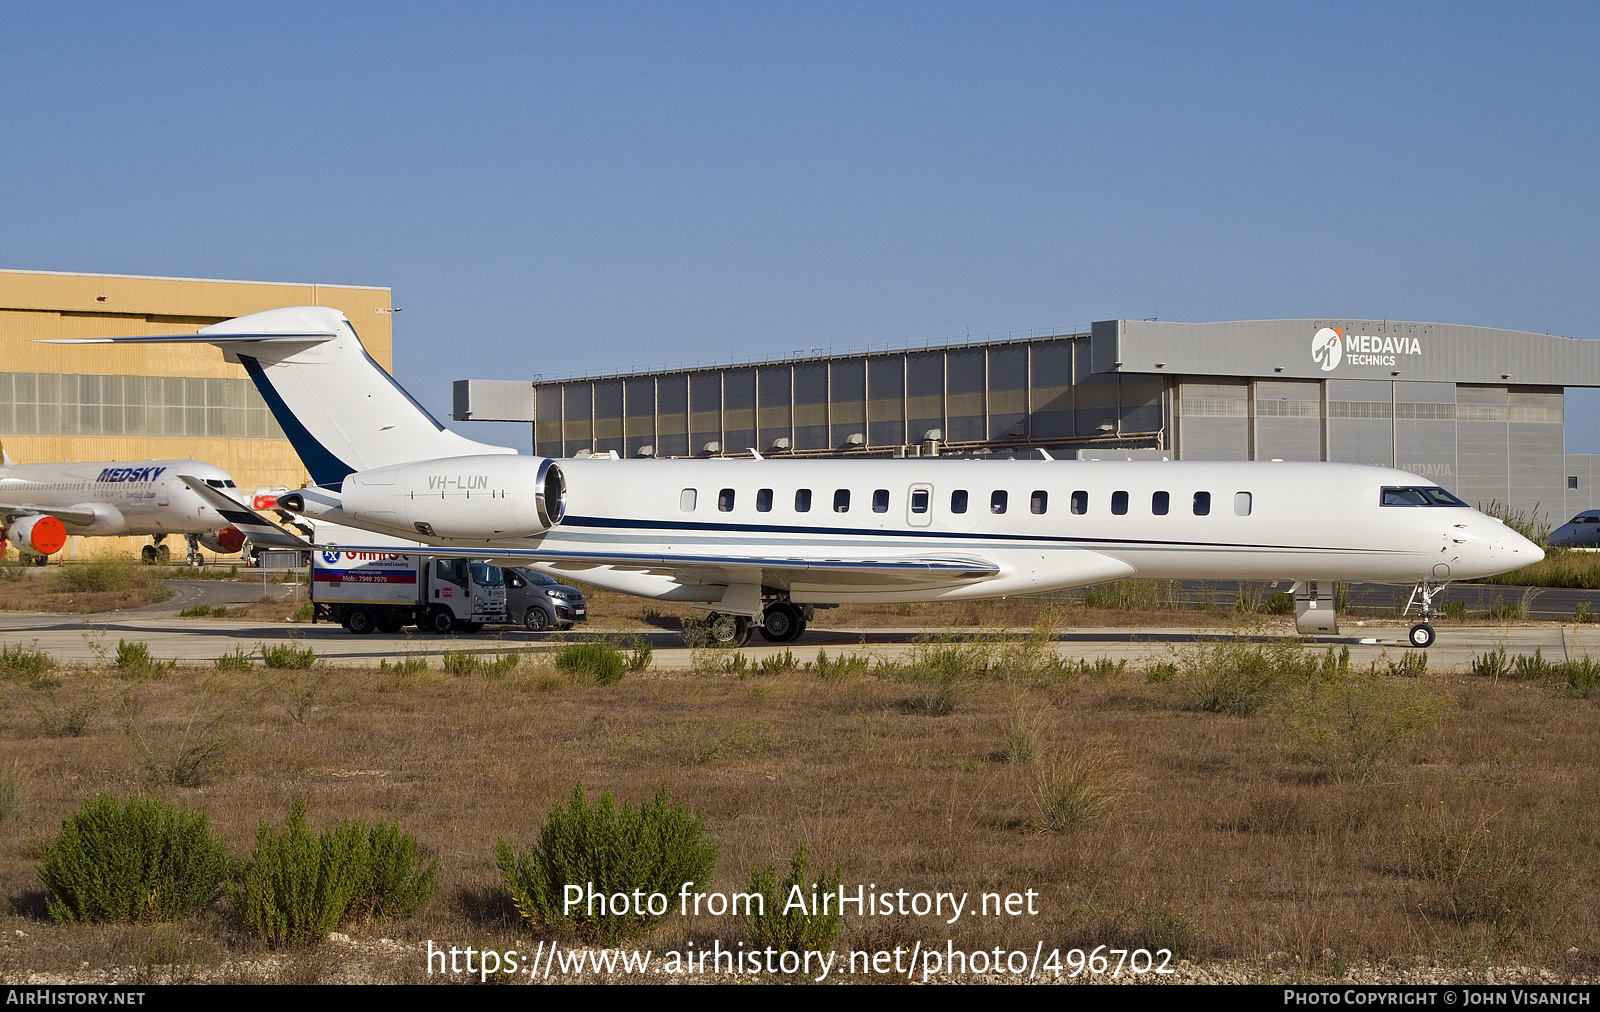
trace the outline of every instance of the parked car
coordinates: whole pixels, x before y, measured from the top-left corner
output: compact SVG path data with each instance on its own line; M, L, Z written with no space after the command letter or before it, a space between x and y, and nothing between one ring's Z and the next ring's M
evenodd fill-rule
M580 591L538 571L523 567L507 567L505 571L506 603L508 620L521 622L529 630L539 632L555 629L564 630L579 622L587 621L587 603Z

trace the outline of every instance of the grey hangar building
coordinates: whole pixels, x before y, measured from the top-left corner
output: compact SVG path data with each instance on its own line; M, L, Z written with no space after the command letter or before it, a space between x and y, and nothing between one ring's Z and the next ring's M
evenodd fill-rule
M1565 388L1600 386L1600 342L1455 324L1347 319L1185 323L1145 320L1097 321L1085 332L984 340L910 349L799 354L769 360L547 380L456 380L454 419L532 422L531 452L549 458L601 454L629 457L934 455L1124 459L1336 461L1398 467L1440 484L1474 505L1501 504L1557 524L1580 510L1599 507L1600 454L1565 454Z

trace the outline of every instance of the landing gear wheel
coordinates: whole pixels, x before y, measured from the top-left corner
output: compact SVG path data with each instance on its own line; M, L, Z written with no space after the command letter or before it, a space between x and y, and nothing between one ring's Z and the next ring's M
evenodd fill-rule
M141 550L141 561L146 565L154 565L157 560L157 548L153 545L144 545Z
M455 620L453 614L446 608L437 608L430 612L427 622L427 628L440 635L446 635L455 630Z
M371 611L364 607L355 607L346 612L343 623L344 627L353 634L363 635L372 633L376 629L375 619Z
M751 621L745 617L713 613L708 619L708 626L713 644L720 646L742 647L748 644L751 634Z
M385 611L379 614L376 621L376 625L379 632L387 634L393 634L399 632L405 623L391 612Z
M525 614L523 621L525 628L532 632L541 633L548 631L551 626L550 614L543 609L536 606L529 608Z
M1418 623L1409 630L1408 639L1413 648L1424 649L1432 645L1435 640L1435 630L1428 623Z
M805 621L799 608L787 602L779 602L769 607L764 614L764 620L759 629L760 633L767 641L780 643L791 642L804 632Z

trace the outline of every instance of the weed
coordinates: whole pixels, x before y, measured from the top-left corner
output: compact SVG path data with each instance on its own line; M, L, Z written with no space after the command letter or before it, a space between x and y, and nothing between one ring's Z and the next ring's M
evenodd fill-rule
M1282 722L1298 749L1329 772L1336 782L1366 783L1380 762L1437 724L1445 699L1416 683L1391 681L1377 674L1349 674L1328 680L1308 680L1299 687Z
M1155 610L1164 606L1165 599L1170 600L1170 586L1164 586L1165 581L1149 580L1122 580L1090 588L1083 600L1085 607L1121 610Z
M953 712L963 697L969 683L988 675L994 655L993 643L985 639L934 636L919 639L913 646L910 659L897 676L915 686L916 694L910 701L915 708L930 716L943 716Z
M13 821L20 821L27 809L25 794L19 782L15 779L0 780L0 824Z
M426 671L428 667L426 657L408 655L404 658L396 659L392 664L386 659L380 659L379 671L389 675L398 682L406 680L413 676Z
M762 675L774 675L798 669L800 665L793 655L791 650L786 648L781 654L773 654L763 659L756 664L755 673Z
M1538 860L1548 825L1519 835L1494 824L1498 811L1477 822L1453 815L1442 802L1413 818L1406 827L1405 853L1409 874L1432 885L1431 904L1435 913L1461 923L1480 922L1490 926L1498 943L1504 943L1518 932L1536 927L1544 918L1554 883L1543 873Z
M1428 661L1426 650L1412 650L1403 653L1398 661L1390 660L1387 663L1388 674L1392 676L1407 677L1420 677L1426 674Z
M123 807L109 794L101 794L63 821L61 838L42 852L38 876L48 891L47 910L57 923L170 921L181 918L209 904L219 893L229 860L223 841L212 833L205 813L172 807L152 798L130 798Z
M1291 594L1283 591L1277 591L1268 596L1263 604L1262 610L1268 615L1285 615L1292 614L1294 610L1294 602Z
M1527 618L1528 610L1526 601L1504 601L1487 610L1484 614L1485 618L1491 620L1521 620Z
M1175 961L1193 950L1198 932L1191 918L1164 905L1158 909L1145 911L1130 940L1131 944L1153 953L1168 949Z
M1545 660L1542 655L1542 648L1537 648L1533 656L1517 655L1512 663L1511 676L1515 681L1520 682L1556 676L1561 670L1563 665Z
M684 806L671 804L664 784L653 799L636 807L625 801L619 812L608 789L591 807L580 783L566 804L556 803L540 833L539 843L524 852L503 839L497 843L497 863L517 910L531 922L570 926L584 940L608 945L638 936L663 916L631 907L619 914L608 905L597 914L590 906L567 907L567 889L578 883L591 883L594 891L608 895L620 891L676 895L690 883L708 883L715 865L716 848L699 819Z
M1548 548L1548 538L1551 528L1550 524L1541 518L1540 509L1541 503L1536 503L1533 509L1526 513L1512 509L1509 505L1494 500L1487 506L1479 506L1480 511L1503 522L1506 526L1531 541L1542 549Z
M315 660L314 649L309 646L301 648L289 643L268 645L260 643L258 650L266 667L277 669L302 669L311 667Z
M653 659L653 647L644 637L634 637L629 643L630 650L627 656L626 667L629 672L641 671L649 667Z
M601 686L613 685L620 681L629 669L629 658L618 649L607 642L597 641L571 644L562 648L557 654L554 661L556 667L576 679L588 681Z
M742 678L749 667L749 658L741 652L733 651L722 658L722 664L721 669L723 673L735 675Z
M803 840L791 856L789 871L780 884L772 864L752 869L747 886L747 894L761 897L760 911L750 913L745 936L753 949L773 949L786 952L830 951L837 940L842 922L841 910L814 910L812 897L837 895L842 878L842 864L836 866L832 874L808 879L809 859ZM800 903L789 902L798 895Z
M1180 676L1179 685L1189 708L1238 716L1251 716L1283 698L1296 683L1307 679L1340 677L1349 671L1349 647L1335 651L1331 647L1321 656L1291 640L1257 645L1240 635L1230 639L1198 644L1178 654L1175 661Z
M481 663L476 655L468 651L443 651L441 655L441 663L445 673L459 677L469 676L477 672Z
M86 733L94 717L99 712L99 701L92 691L75 703L57 705L52 697L49 706L38 710L45 736L54 738L69 737L80 737Z
M676 746L683 761L697 766L717 759L744 758L772 754L780 744L768 724L747 720L724 732L711 727L698 726L681 729L669 739Z
M219 671L248 671L252 665L252 654L244 652L242 648L237 646L234 650L215 659L214 664L215 669Z
M1595 617L1588 601L1580 601L1575 608L1573 619L1574 623L1581 624L1588 624L1595 622Z
M1019 704L1014 709L1006 728L1005 744L1000 755L1004 762L1016 764L1031 764L1036 756L1041 721L1040 714L1027 714Z
M226 715L218 715L196 731L195 724L199 717L198 713L192 716L185 727L173 752L165 758L148 744L136 721L137 700L129 693L123 697L124 730L141 753L148 776L153 783L183 787L199 786L209 781L234 743L222 730Z
M1564 665L1569 693L1578 698L1589 698L1595 691L1600 681L1600 661L1593 660L1587 654L1580 659L1569 661Z
M1460 621L1466 618L1467 609L1465 601L1459 600L1453 600L1446 603L1443 612L1444 618Z
M819 678L828 681L837 681L851 679L866 675L871 661L864 655L842 654L835 658L830 659L824 650L819 649L816 661L810 667Z
M1177 676L1177 664L1168 661L1154 663L1146 669L1146 682L1158 684L1172 682Z
M176 661L160 662L151 655L148 645L144 641L129 642L119 639L115 664L121 674L127 678L160 678L176 667Z
M353 821L315 836L306 825L306 801L295 801L280 833L263 823L258 827L255 848L233 892L234 905L247 929L274 947L307 945L321 941L348 916L366 919L407 916L429 900L437 888L437 862L426 863L416 854L415 841L393 824L380 824L369 829Z
M1474 655L1469 663L1473 674L1485 677L1498 678L1503 675L1509 674L1511 666L1506 647L1502 646L1495 650L1487 652L1481 655Z
M1048 831L1063 832L1076 829L1105 814L1115 805L1127 788L1129 781L1119 753L1087 747L1058 756L1041 766L1037 774L1034 797Z
M58 577L62 589L77 593L84 593L125 590L135 583L135 569L131 558L103 558L79 564L63 566Z
M0 645L0 677L13 681L33 680L38 678L55 667L55 662L50 656L34 647L25 647L20 644Z

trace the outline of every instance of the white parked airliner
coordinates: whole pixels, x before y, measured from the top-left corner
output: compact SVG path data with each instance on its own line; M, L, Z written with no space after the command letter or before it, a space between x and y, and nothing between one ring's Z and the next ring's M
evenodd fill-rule
M171 552L163 542L168 533L186 537L190 564L201 561L198 544L220 553L238 552L245 536L179 476L184 474L214 490L234 490L234 481L218 467L190 460L113 461L51 464L17 464L4 454L0 459L0 551L8 540L24 558L41 565L64 546L67 536L153 536L142 552L145 563L165 562Z
M357 528L422 541L436 554L529 563L602 588L704 606L719 637L743 642L754 627L778 642L800 635L813 606L849 602L904 602L996 598L1078 587L1124 578L1293 579L1297 626L1303 632L1336 633L1333 581L1414 583L1422 617L1409 637L1417 647L1431 644L1435 594L1448 582L1511 571L1542 559L1540 548L1426 480L1399 470L1337 463L898 460L871 459L551 460L475 442L445 429L366 354L347 318L332 308L300 307L265 311L178 336L90 339L56 343L212 343L248 371L316 483L278 498L279 507ZM267 523L239 509L229 515L255 542L273 536ZM218 508L229 509L224 496L202 489Z

